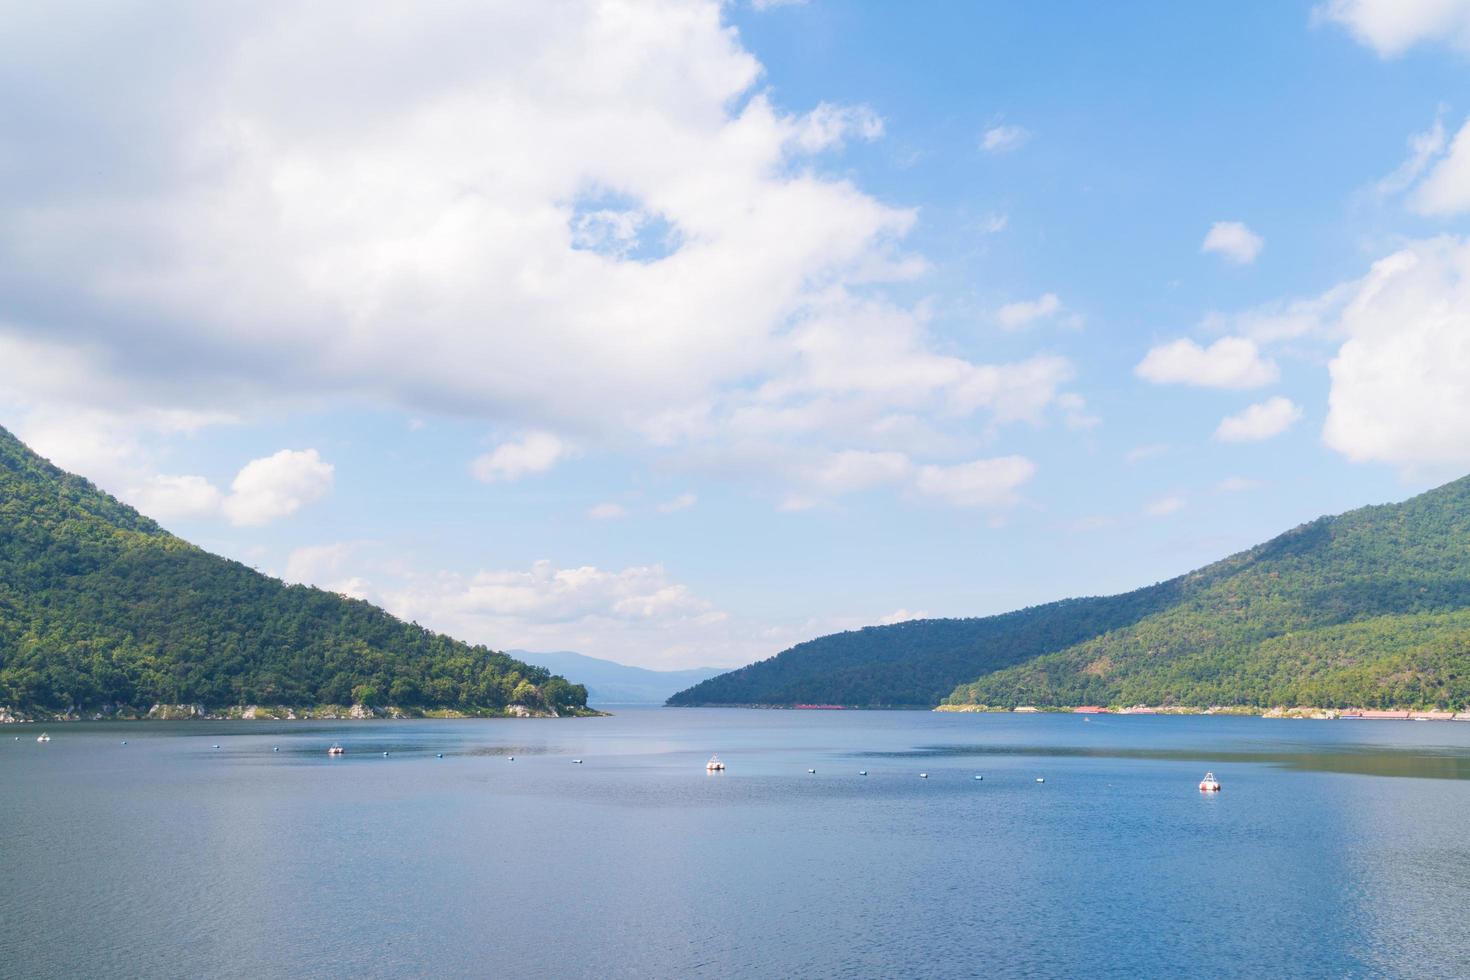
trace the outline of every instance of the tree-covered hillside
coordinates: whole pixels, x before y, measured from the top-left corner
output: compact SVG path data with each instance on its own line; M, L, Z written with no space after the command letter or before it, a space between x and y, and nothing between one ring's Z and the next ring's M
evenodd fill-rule
M211 709L250 704L308 707L323 704L391 705L410 710L448 709L491 713L512 705L564 713L585 709L586 689L482 646L471 646L397 619L375 606L312 588L288 585L193 546L76 476L57 470L0 427L0 705L25 713L129 709L146 711L151 704L201 704Z
M1370 507L1312 522L1248 551L1179 578L1117 597L1067 601L984 619L921 621L830 636L799 645L769 660L711 679L674 697L673 704L757 704L834 703L858 705L979 704L994 706L1108 704L1392 706L1466 707L1470 702L1470 477L1396 505Z

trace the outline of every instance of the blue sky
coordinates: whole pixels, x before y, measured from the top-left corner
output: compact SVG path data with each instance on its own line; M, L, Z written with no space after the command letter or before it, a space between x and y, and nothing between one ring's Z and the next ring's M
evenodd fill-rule
M1121 591L1181 573L1324 513L1405 497L1470 471L1470 2L1428 0L1183 4L563 2L553 4L255 5L225 14L185 4L11 10L0 53L0 111L13 121L0 148L0 423L197 543L277 575L368 598L407 618L499 648L565 649L652 667L743 664L820 633L923 615L981 615L1070 595Z

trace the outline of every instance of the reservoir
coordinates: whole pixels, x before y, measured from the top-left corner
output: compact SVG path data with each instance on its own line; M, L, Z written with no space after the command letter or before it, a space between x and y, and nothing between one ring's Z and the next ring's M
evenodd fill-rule
M614 717L558 720L92 723L0 727L0 972L9 977L178 976L931 977L1069 975L1470 975L1470 724L1199 717L893 712L614 708ZM1197 789L1206 770L1221 782L1218 794ZM715 752L728 768L705 770Z

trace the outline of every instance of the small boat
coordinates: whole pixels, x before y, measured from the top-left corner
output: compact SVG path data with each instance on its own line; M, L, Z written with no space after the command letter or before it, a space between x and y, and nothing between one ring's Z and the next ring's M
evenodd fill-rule
M1045 779L1042 777L1037 777L1035 781L1039 784L1045 782Z
M810 768L806 771L810 774L815 774L816 770L814 768Z
M339 744L333 744L328 750L327 754L330 756L340 756L345 754L345 749Z
M572 762L574 764L582 764L582 760L580 759L573 759Z
M43 743L51 741L50 735L44 732L36 738L37 742Z
M706 770L710 772L720 771L724 771L726 767L717 755L712 755L706 766Z
M867 776L867 770L861 770L859 773L860 776Z
M443 753L436 753L436 758L442 759L443 757Z
M974 776L974 779L978 781L983 780L984 776L978 774Z
M385 757L389 757L389 751L385 751L381 754Z
M919 774L920 778L925 779L929 778L927 772L922 772Z
M1212 772L1207 772L1199 785L1200 792L1218 792L1222 789L1219 781Z

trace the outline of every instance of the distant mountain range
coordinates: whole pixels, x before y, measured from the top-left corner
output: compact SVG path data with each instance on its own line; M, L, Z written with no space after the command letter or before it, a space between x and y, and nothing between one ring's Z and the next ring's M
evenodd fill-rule
M414 713L439 711L473 714L579 713L585 710L586 690L537 666L403 622L375 606L318 589L284 583L185 542L86 481L54 467L0 427L0 710L19 716L143 715L156 705L219 711L252 704L302 709L359 704Z
M722 673L721 668L701 668L667 671L661 671L629 666L572 652L537 653L513 649L508 653L528 663L544 667L553 673L577 678L587 689L589 703L604 705L629 704L662 704L676 692Z
M826 636L793 647L769 659L707 680L669 698L671 705L830 703L857 706L987 705L1001 707L1101 704L1463 708L1470 704L1470 476L1398 504L1368 507L1307 523L1264 544L1180 577L1118 596L1069 599L993 617L915 621Z

